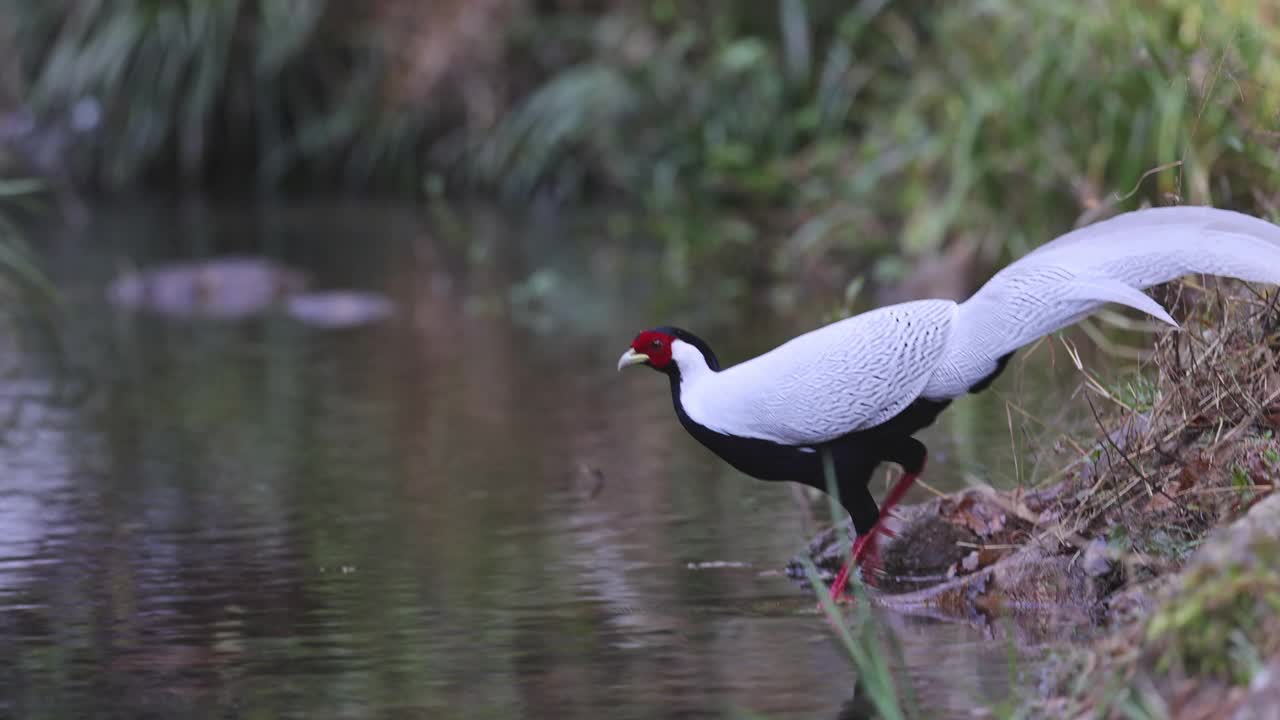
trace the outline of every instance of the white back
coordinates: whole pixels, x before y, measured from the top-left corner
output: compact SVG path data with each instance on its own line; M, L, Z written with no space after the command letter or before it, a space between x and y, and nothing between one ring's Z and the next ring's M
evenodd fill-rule
M677 340L672 352L682 371L681 402L692 420L719 432L791 445L803 445L825 442L857 430L871 428L895 416L917 398L945 352L957 304L948 300L923 300L881 308L834 323L802 335L762 355L717 373L709 370L697 349Z

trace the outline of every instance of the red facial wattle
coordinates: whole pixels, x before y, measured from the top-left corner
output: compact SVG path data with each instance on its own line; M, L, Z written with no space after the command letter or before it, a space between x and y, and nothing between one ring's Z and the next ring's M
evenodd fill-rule
M672 344L676 338L658 331L651 330L640 333L634 340L630 348L635 352L647 356L648 360L647 364L656 369L661 370L667 367L672 359Z

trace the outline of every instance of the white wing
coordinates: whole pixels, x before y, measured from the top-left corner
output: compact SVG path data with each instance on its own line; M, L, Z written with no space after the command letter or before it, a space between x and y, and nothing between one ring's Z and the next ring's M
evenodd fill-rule
M826 442L853 431L871 428L897 415L919 396L945 352L957 306L949 300L924 300L881 308L808 332L762 355L718 373L707 372L682 378L681 404L693 420L722 433L794 445Z

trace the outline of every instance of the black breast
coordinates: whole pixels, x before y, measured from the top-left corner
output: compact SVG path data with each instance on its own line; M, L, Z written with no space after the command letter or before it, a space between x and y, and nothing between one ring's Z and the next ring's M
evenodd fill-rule
M696 422L685 411L680 399L678 373L673 373L671 379L673 402L679 421L691 435L710 450L743 473L762 480L801 482L825 491L827 484L818 447L785 445L766 440L736 436L718 432ZM933 423L939 413L949 405L950 400L934 401L918 399L893 418L875 427L853 432L824 444L832 453L841 484L858 483L865 486L876 466L885 461L901 462L898 441Z

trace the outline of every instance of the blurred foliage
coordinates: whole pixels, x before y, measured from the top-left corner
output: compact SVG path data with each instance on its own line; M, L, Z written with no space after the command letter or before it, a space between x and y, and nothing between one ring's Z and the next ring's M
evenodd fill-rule
M25 240L20 220L39 208L43 185L40 181L10 177L0 164L0 381L6 389L0 393L0 445L8 444L31 404L73 402L78 391L77 379L68 373L69 359L64 353L58 332L60 297L42 268L42 264ZM38 357L54 369L48 385L25 384Z
M963 234L979 244L989 262L1053 236L1083 216L1142 201L1212 203L1272 213L1280 196L1280 160L1274 128L1280 101L1280 36L1273 2L1206 3L1201 0L1140 0L1062 4L1044 0L935 4L865 0L856 4L781 0L775 3L725 5L713 15L697 3L654 2L646 15L624 3L595 23L583 60L551 74L492 132L479 140L474 171L485 181L522 194L540 183L574 191L601 185L644 199L678 268L700 251L721 258L743 238L742 223L784 238L767 256L774 270L789 272L830 252L896 250L925 255ZM709 206L717 218L712 228L703 223Z
M914 0L785 0L712 4L683 0L441 0L431 3L382 0L357 5L311 0L0 0L22 54L30 104L47 117L87 96L101 99L103 124L79 160L97 182L112 188L147 178L238 178L249 167L265 188L287 181L386 183L437 191L495 191L522 203L535 196L563 203L621 197L648 210L639 232L660 242L669 279L687 285L709 261L748 281L770 273L796 277L831 255L929 254L956 240L974 244L987 263L1051 237L1077 220L1141 202L1210 202L1269 214L1277 206L1280 172L1274 121L1280 111L1280 8L1274 0L1086 0L1080 3L1004 0L938 4Z
M14 300L35 301L50 303L56 301L56 292L41 268L37 259L24 240L22 232L13 216L17 210L30 206L32 199L44 188L38 180L5 177L0 173L0 298L9 300L11 305ZM11 307L8 312L0 311L0 314L13 314Z
M95 98L102 106L101 127L79 151L87 179L107 189L176 176L195 182L212 178L242 179L248 167L266 187L290 178L333 178L361 182L376 174L415 177L422 169L416 149L441 130L431 124L443 119L398 91L402 26L378 13L389 1L357 7L317 0L64 0L34 3L23 0L0 0L0 7L17 37L27 77L27 102L46 125L85 98Z

